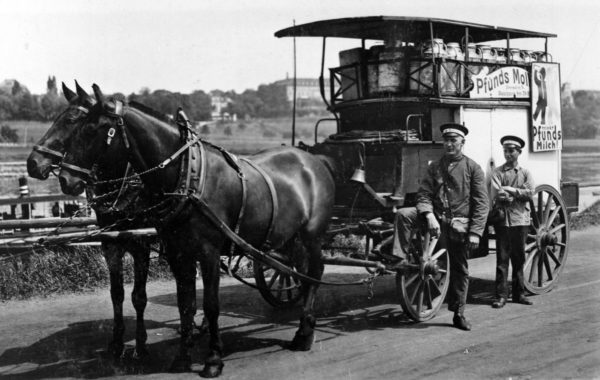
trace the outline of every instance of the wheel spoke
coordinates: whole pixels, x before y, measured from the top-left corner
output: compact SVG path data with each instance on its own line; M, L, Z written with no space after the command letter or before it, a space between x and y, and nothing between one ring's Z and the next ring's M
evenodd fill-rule
M556 264L557 269L561 264L561 263L556 256L555 257L554 251L549 249L547 252L548 255Z
M526 261L524 265L524 267L527 267L534 258L536 255L538 251L538 249L536 246L529 254L527 257Z
M419 277L419 273L416 273L416 274L405 282L405 287L407 287L408 288L411 283Z
M566 247L566 244L564 243L559 242L555 243L555 244L561 247Z
M267 285L268 288L272 288L274 284L278 277L279 277L280 273L279 271L275 271L273 274L273 275L269 281L269 283Z
M445 253L446 253L446 249L442 249L439 251L433 256L431 258L432 262L434 260L436 260Z
M540 254L537 263L538 286L542 288L543 282L543 264L545 260L544 250L540 250Z
M432 298L435 298L443 293L442 292L438 286L436 282L436 281L433 280L429 282L430 286L432 286L435 292L436 296Z
M549 194L547 201L544 211L543 218L543 220L542 220L544 224L549 225L551 224L548 220L550 213L550 212L552 208L552 204L554 204L555 203L552 196L550 195Z
M562 208L559 204L557 204L552 214L547 221L546 225L551 226L559 212Z
M532 284L535 271L537 268L537 264L539 255L537 253L532 256L532 263L530 269L529 278L529 282Z
M536 209L536 215L538 218L538 222L540 226L543 222L542 215L543 217L543 211L544 199L543 201L544 195L543 197L544 192L540 192L538 195L538 206Z
M548 255L545 255L544 258L544 266L546 270L548 281L553 281L553 275L548 258Z
M417 310L417 314L420 315L422 311L423 307L423 302L424 296L425 290L424 292L425 282L421 282L419 289L418 296Z
M532 218L533 224L534 229L538 229L540 225L539 219L537 214L535 206L533 200L530 199L529 201L530 203L530 207L532 211L530 213ZM539 200L539 196L538 194L538 198Z
M414 300L416 296L420 291L422 284L422 282L419 282L415 287L413 292L410 298L410 305L414 305Z
M537 242L535 241L530 243L525 246L525 251L527 252L534 248L536 246Z
M293 296L293 290L291 282L292 282L290 276L287 276L286 279L286 287L288 288L287 293L288 300L292 300Z
M432 281L429 280L425 282L426 293L426 297L425 299L428 309L432 309L433 307L431 292L430 285L429 285Z
M566 226L564 223L562 224L561 224L555 227L551 230L550 229L549 233L552 234L558 231Z

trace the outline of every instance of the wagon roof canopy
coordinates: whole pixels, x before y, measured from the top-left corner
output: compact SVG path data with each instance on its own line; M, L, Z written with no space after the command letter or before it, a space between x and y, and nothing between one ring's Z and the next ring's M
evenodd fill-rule
M408 42L422 41L430 37L429 23L433 23L434 36L443 38L448 41L459 41L465 34L465 27L469 27L469 34L476 42L480 42L507 39L507 33L510 33L510 39L521 38L535 38L556 37L555 34L537 32L518 29L436 18L389 16L372 16L368 17L344 18L325 20L294 26L280 30L275 33L275 37L329 37L383 40L394 39L399 37Z

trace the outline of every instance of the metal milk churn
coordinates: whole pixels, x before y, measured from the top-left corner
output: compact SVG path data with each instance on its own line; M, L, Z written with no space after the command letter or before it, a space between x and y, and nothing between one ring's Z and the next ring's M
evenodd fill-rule
M481 56L480 52L477 48L475 43L468 43L467 45L468 57L469 61L477 61L475 62L481 61Z
M421 45L421 53L422 57L428 58L435 57L447 57L447 46L444 44L443 39L438 38L434 38L433 40L424 41Z
M531 62L536 60L536 57L534 56L532 51L528 50L522 50L521 52L521 56L522 58L524 63L531 63Z
M511 63L523 63L523 58L521 57L521 53L520 49L516 48L510 48L509 51L509 56Z
M464 59L464 54L458 42L449 42L447 45L447 58L463 61Z
M484 62L495 62L495 57L492 52L492 50L490 45L482 44L478 44L477 43L476 48L481 56L481 60Z
M496 58L496 62L499 63L505 64L507 60L506 53L506 49L504 48L493 47L492 50Z
M540 62L552 62L552 58L551 54L547 53L543 51L538 51L534 53L536 56L536 60Z

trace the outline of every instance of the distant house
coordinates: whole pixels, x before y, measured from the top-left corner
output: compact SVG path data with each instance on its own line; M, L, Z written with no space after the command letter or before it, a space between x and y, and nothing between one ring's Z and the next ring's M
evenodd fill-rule
M320 93L319 80L314 78L296 78L296 99L313 100L321 100L322 98ZM286 88L287 99L291 102L293 100L294 90L294 82L293 78L285 78L287 79L280 80L273 83L275 85L285 86ZM329 95L329 81L326 77L325 82L325 95Z
M315 78L296 78L296 107L298 112L303 113L315 113L317 114L327 112L320 90L319 80ZM293 102L294 96L294 82L293 78L288 78L274 82L273 85L285 86L287 99L290 103ZM324 94L327 99L329 96L329 82L328 78L325 78L324 83Z
M211 105L211 119L215 121L218 120L236 120L236 115L231 115L224 110L228 105L232 103L232 99L223 95L223 93L219 91L210 91Z

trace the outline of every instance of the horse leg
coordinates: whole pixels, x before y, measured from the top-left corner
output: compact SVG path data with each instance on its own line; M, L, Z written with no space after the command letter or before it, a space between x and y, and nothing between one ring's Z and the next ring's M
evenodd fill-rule
M176 281L177 291L177 301L180 317L180 329L181 333L180 340L180 347L178 355L171 364L171 372L191 372L191 358L190 351L193 346L193 341L192 337L194 322L194 316L196 312L196 290L195 286L196 274L196 269L193 256L184 254L177 256L169 254L168 257L174 258L169 263Z
M306 351L310 350L314 341L314 330L316 323L316 319L314 315L314 303L318 284L311 284L304 281L302 289L304 301L303 310L299 327L289 347L292 351ZM324 266L320 259L321 251L321 244L319 239L303 239L303 243L298 247L304 250L305 256L308 267L306 272L308 276L320 280L324 271Z
M141 359L148 356L148 352L146 348L147 334L144 321L144 314L147 303L147 299L146 286L149 268L150 247L148 243L144 241L131 244L130 252L134 260L134 287L131 295L133 305L136 311L136 346L133 357L137 359Z
M204 297L203 302L204 318L208 325L209 339L209 355L205 362L204 369L200 372L200 376L208 378L216 377L220 375L224 364L222 360L223 350L223 344L220 335L218 323L218 319L220 311L219 294L220 272L219 255L215 253L213 254L207 253L205 259L201 261L202 278L204 287Z
M125 329L123 318L123 305L124 297L123 274L123 258L124 252L120 247L115 244L106 242L102 242L102 251L108 266L110 281L110 291L113 308L113 338L109 345L109 352L116 357L120 357L124 351L123 336Z

